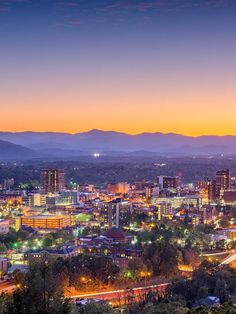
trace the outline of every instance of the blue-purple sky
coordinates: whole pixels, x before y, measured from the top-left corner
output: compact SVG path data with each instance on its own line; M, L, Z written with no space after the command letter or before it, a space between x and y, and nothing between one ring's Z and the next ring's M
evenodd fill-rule
M135 133L146 131L174 132L193 135L204 134L236 134L235 120L236 110L236 0L168 0L132 1L54 0L0 0L0 103L1 129L14 131L27 130L44 131L48 130L74 132L96 128L106 130L110 129Z

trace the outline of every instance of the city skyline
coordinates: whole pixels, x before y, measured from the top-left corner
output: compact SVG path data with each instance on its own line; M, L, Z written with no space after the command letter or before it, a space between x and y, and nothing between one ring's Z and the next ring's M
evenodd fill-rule
M82 314L205 313L236 313L236 130L235 126L236 104L235 84L236 80L236 0L0 0L0 276L0 313L17 314Z
M215 1L204 0L196 2L184 0L180 1L110 1L106 0L86 2L77 0L71 1L39 1L8 0L0 2L1 70L0 78L1 88L0 104L1 110L1 131L52 131L73 133L96 129L120 131L131 134L150 132L175 133L194 136L203 135L236 135L234 123L236 97L234 90L236 63L235 64L236 46L234 40L236 29L235 15L236 7L233 0Z

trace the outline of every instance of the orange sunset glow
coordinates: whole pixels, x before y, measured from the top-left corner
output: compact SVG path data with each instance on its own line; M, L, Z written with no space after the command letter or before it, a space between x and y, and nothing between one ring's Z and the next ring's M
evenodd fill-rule
M168 81L172 77L168 76L162 82L156 73L147 84L141 80L128 83L129 79L122 81L106 78L106 84L97 84L93 82L77 88L76 83L68 82L66 86L63 82L57 82L57 78L50 77L54 84L45 83L40 87L28 85L15 93L5 90L1 96L1 103L5 105L1 111L1 129L11 131L33 130L38 131L56 131L74 133L91 129L115 130L134 134L144 132L173 132L190 135L215 134L219 135L228 134L236 134L234 119L236 112L235 100L233 96L233 86L222 86L221 79L209 86L204 80L191 80L179 83Z
M235 17L227 1L222 1L219 7L203 1L200 7L193 6L177 8L172 2L163 2L160 10L156 10L156 5L119 5L108 7L106 0L96 3L96 11L88 16L80 10L81 18L65 22L65 14L75 14L70 6L56 7L42 6L42 13L29 4L23 4L32 14L29 21L20 14L20 5L10 6L2 16L2 41L0 67L1 69L0 82L1 131L56 131L73 133L95 129L120 131L132 134L147 132L172 132L195 136L206 134L224 135L236 133L234 118L236 114L235 78L236 68L235 56L236 52L235 37ZM43 12L54 12L54 17L46 16ZM119 16L123 16L122 23Z

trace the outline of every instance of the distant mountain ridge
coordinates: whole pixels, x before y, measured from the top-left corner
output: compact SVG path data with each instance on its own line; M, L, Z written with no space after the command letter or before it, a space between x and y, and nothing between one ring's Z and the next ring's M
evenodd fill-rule
M24 147L34 151L52 156L55 155L60 156L74 156L87 153L90 154L96 152L132 153L137 151L148 152L167 155L169 154L184 155L198 155L221 154L236 154L236 136L231 135L225 136L204 136L195 137L172 133L165 134L160 132L152 133L144 133L133 135L120 132L96 130L95 129L91 131L73 134L56 132L0 132L0 140L7 141Z
M39 156L38 155L38 153L28 148L5 141L0 140L0 160L4 160L27 159Z

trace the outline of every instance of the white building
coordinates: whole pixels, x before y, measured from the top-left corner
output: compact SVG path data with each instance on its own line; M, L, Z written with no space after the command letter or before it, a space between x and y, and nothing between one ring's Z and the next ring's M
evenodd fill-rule
M7 234L9 231L9 220L2 220L4 219L0 220L0 234Z

